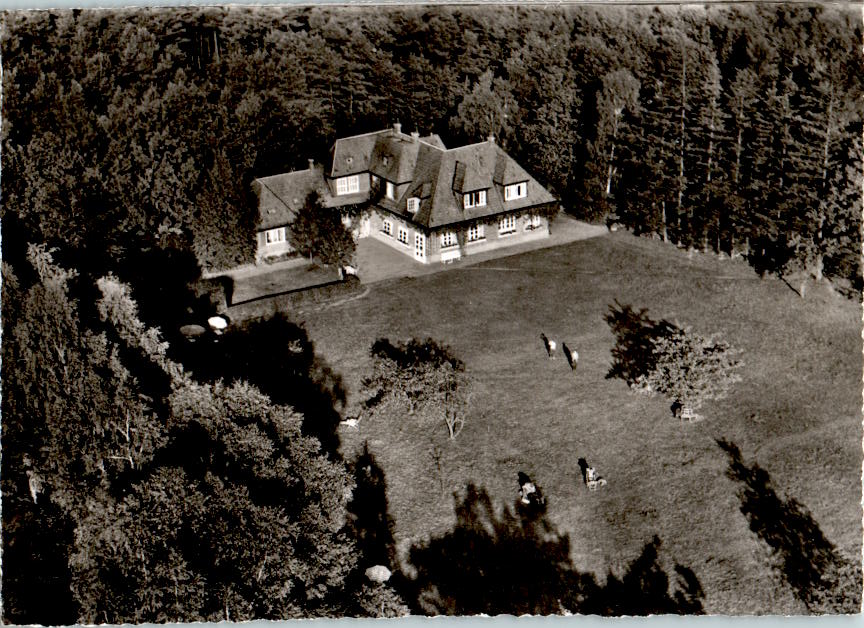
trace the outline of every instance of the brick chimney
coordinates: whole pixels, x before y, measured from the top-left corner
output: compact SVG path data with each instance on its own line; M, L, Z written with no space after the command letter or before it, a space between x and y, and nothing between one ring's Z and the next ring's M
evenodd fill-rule
M308 159L308 168L310 171L314 170L314 159L310 159L312 158Z
M400 134L401 132L401 123L397 122L393 124L393 129L396 134Z
M419 132L417 131L415 131L411 133L412 142L417 142L419 138Z

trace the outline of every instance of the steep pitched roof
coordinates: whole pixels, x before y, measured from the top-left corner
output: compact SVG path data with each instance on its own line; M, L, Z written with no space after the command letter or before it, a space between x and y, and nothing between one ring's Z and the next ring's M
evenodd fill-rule
M483 143L442 151L435 175L434 191L426 205L421 200L421 211L414 217L414 221L428 227L437 227L526 208L556 201L550 193L523 169L492 140ZM463 209L463 192L487 189L485 206ZM504 202L504 185L527 181L527 194L525 198ZM464 168L464 175L460 190L453 187L457 171ZM505 173L498 177L498 171Z
M530 175L514 160L507 155L503 150L499 150L495 160L495 167L493 177L493 181L500 185L508 185L530 180Z
M303 205L309 193L317 191L324 206L333 207L365 202L368 195L364 193L347 195L333 196L324 176L323 167L316 165L309 169L260 178L253 180L253 188L259 200L259 220L258 229L263 230L283 226L293 221L297 212Z
M436 134L416 138L390 128L383 130L336 140L333 150L331 168L328 176L332 178L342 177L369 171L381 177L396 183L410 182L419 145L424 144L442 150L446 149L440 137Z
M397 184L410 184L402 188L398 199L379 199L378 205L420 225L433 228L519 210L538 205L555 202L555 198L492 140L447 150L437 135L418 138L388 129L382 131L336 140L329 178L369 172ZM334 196L330 192L323 168L315 167L309 170L256 179L254 184L259 197L260 230L289 224L309 193L317 190L326 206L340 206L368 200L368 193ZM463 193L486 189L486 206L463 209ZM522 182L527 182L527 195L523 198L504 202L504 186ZM413 216L407 212L407 199L411 197L420 198L420 208Z
M255 179L253 183L253 188L258 196L259 206L259 229L267 229L282 226L292 221L300 207L302 207L308 194L322 187L326 187L321 170L317 168L307 170L287 173Z
M412 180L421 143L407 135L395 134L379 136L373 149L368 170L374 174L380 177L397 184L406 183Z
M368 171L370 166L372 154L380 137L391 132L389 129L350 137L337 140L334 146L331 165L330 177L341 177Z
M419 138L421 141L446 151L446 147L440 137L436 134L429 134L431 135Z

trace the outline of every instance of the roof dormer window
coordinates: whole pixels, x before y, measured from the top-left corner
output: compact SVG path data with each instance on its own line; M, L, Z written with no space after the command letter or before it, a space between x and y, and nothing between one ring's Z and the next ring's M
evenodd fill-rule
M463 202L465 210L475 207L481 207L486 206L486 190L478 190L480 191L471 192L463 195Z
M385 167L389 165L389 156L386 156L386 155L382 157L382 163Z
M359 191L359 175L353 175L351 176L343 177L336 179L336 195L342 195L360 192Z
M505 201L509 201L527 197L527 182L521 182L519 183L505 186Z
M412 197L407 200L407 211L412 214L415 214L419 210L420 204L420 199L416 197Z

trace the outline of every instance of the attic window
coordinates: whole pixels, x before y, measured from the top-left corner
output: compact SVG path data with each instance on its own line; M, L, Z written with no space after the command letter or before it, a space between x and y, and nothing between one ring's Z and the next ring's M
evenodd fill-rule
M407 200L407 211L413 214L419 210L420 203L420 199L416 197L412 197Z
M266 245L271 245L280 243L286 241L286 230L284 226L279 228L271 229L265 231L265 241Z
M509 201L527 197L527 182L522 182L515 184L505 186L505 201Z
M336 182L337 195L341 195L355 193L359 191L359 175L351 175L353 176L342 177L337 179Z
M475 207L486 206L486 191L484 190L464 194L463 198L464 208L467 209Z
M389 156L383 156L382 159L382 163L384 166L388 166L389 164Z

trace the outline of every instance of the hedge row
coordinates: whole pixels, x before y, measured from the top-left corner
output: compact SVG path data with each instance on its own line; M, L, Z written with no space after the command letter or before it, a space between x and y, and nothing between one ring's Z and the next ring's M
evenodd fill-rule
M363 289L360 281L355 275L347 275L343 280L331 282L275 295L256 299L233 305L229 307L227 313L233 323L270 316L282 312L291 312L310 306L319 305L360 293Z

